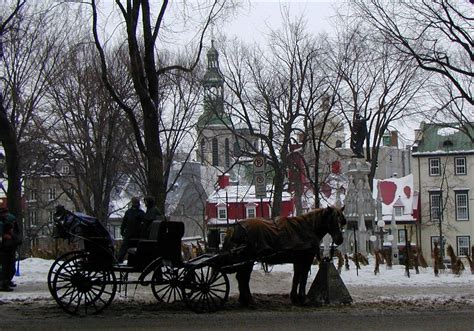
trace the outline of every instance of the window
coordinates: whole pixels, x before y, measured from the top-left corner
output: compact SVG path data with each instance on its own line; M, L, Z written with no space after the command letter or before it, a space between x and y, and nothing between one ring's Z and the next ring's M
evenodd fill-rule
M455 194L455 202L456 220L459 221L465 221L469 220L468 203L469 201L468 196L468 192L466 191L456 191Z
M439 220L441 216L441 192L431 192L429 193L430 199L430 211L431 219L434 220Z
M234 157L240 157L242 153L241 152L240 145L238 141L235 141L234 144Z
M440 176L441 174L441 168L440 159L438 158L433 158L429 159L429 176Z
M225 140L225 165L228 169L230 166L230 153L229 140L227 137Z
M256 205L253 203L251 204L246 205L246 216L247 218L251 218L256 217Z
M217 211L218 220L219 219L227 219L227 207L226 209L225 205L220 205L222 206L218 206Z
M218 142L217 138L213 138L212 141L212 165L215 166L219 166L219 155L218 146Z
M402 206L395 206L394 208L394 212L395 216L403 216L404 207Z
M455 175L465 175L467 174L466 163L466 158L464 157L457 157L455 158L454 159L455 171Z
M70 169L69 166L66 165L62 167L61 170L61 174L66 175L70 173Z
M35 210L29 210L28 214L29 222L31 226L37 226L38 224L37 211Z
M226 235L226 232L223 231L219 233L220 237L220 242L222 246L222 243L224 243Z
M406 239L405 233L406 234L404 229L399 229L398 232L398 243L405 243Z
M49 201L57 199L56 198L56 188L54 187L50 187L48 191L48 199Z
M201 163L204 163L205 159L204 154L205 156L206 148L206 144L205 139L201 139L200 146L201 159Z
M37 200L37 190L35 189L31 189L28 193L28 201L31 201L32 202Z
M457 255L460 256L466 256L470 255L470 251L469 253L470 247L470 237L468 236L457 236Z

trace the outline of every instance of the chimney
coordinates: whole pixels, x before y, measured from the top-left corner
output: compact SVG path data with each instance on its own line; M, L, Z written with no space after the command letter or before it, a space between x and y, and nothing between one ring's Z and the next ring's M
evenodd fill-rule
M224 174L219 176L218 177L218 183L219 189L223 189L229 186L230 180L230 176L228 174Z
M415 132L414 137L415 135L415 142L417 142L421 141L422 137L422 130L420 129L416 129L414 130Z
M391 135L390 146L394 147L398 147L398 131L394 130L395 131L391 131Z

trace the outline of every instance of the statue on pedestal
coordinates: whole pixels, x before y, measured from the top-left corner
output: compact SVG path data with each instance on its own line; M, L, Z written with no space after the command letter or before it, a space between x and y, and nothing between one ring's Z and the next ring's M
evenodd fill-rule
M361 117L358 113L354 116L351 133L350 147L354 154L354 157L359 158L364 158L363 153L363 146L367 133L367 128L366 119Z

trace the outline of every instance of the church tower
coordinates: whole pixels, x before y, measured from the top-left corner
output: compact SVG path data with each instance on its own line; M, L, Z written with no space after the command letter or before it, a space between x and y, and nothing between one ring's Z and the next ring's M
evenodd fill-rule
M213 39L210 48L207 53L207 69L203 79L204 95L204 107L202 115L199 117L197 127L199 139L199 146L197 154L198 160L204 165L211 165L219 168L225 172L231 165L231 151L233 148L233 135L230 129L231 123L230 117L224 112L224 78L219 67L219 55L214 45Z

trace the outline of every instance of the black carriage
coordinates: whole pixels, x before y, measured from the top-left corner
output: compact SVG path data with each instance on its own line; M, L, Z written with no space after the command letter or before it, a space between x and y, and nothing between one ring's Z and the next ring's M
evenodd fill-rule
M55 260L48 273L48 286L52 296L61 308L71 314L97 314L110 305L118 291L126 293L128 285L150 286L154 297L160 302L184 301L189 308L197 312L211 312L220 309L229 297L229 281L219 262L221 259L219 255L203 255L188 261L183 261L181 253L181 239L184 233L184 224L180 222L162 221L153 221L148 240L137 240L135 247L129 250L128 264L119 264L115 258L113 242L108 232L98 219L79 213L74 213L58 207L55 217L55 237L82 243L82 249L66 253Z

